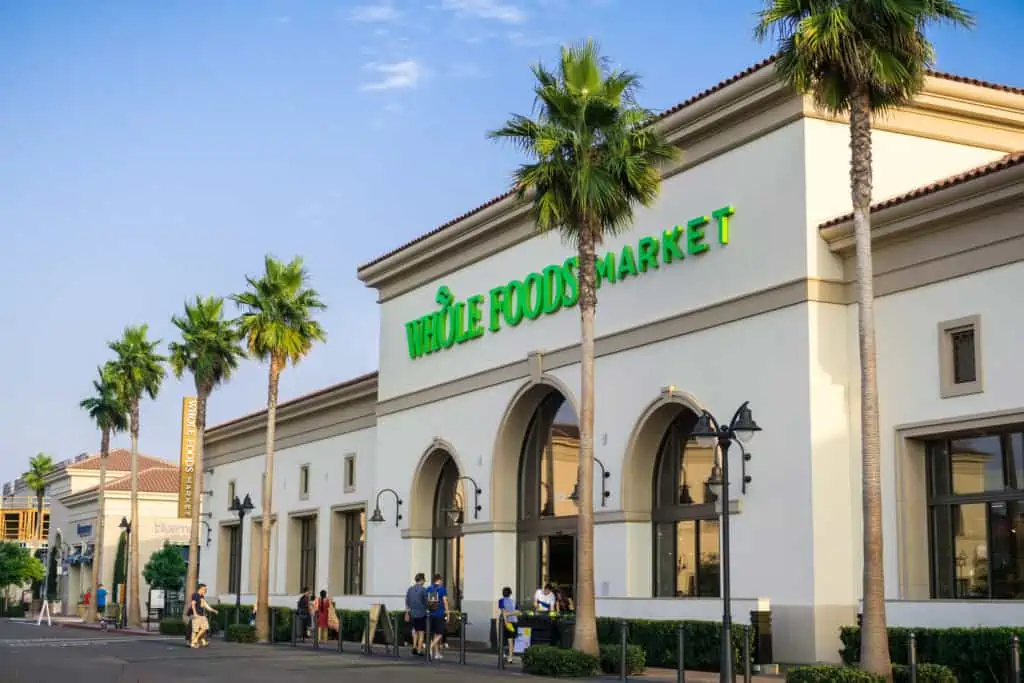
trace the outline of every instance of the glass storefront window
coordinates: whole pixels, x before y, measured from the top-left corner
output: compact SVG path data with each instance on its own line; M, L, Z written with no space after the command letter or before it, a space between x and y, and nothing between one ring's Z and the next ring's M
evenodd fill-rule
M462 527L466 513L461 493L458 466L453 458L448 454L441 468L435 493L433 515L433 573L440 573L449 595L450 604L454 610L460 609L464 582L464 556Z
M1024 599L1024 512L1024 434L1007 431L1000 434L987 434L929 443L927 447L929 486L932 597L948 599Z
M713 500L706 484L715 461L715 450L697 445L689 436L697 418L691 411L682 411L669 426L660 445L655 467L653 520L654 524L654 594L658 597L719 597L720 591L719 548L719 524Z

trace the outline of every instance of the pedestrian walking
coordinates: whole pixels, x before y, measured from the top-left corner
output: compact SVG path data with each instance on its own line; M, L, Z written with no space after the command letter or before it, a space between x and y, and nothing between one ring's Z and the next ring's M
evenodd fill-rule
M208 636L209 628L208 613L216 614L217 610L211 607L206 600L207 586L201 583L192 597L190 608L192 626L190 647L194 649L208 646Z

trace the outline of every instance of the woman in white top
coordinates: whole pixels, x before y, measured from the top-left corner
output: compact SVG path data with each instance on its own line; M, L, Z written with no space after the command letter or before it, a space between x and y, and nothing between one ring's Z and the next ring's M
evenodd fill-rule
M549 613L557 610L556 596L552 590L551 584L547 583L543 587L535 592L534 599L535 610L539 613Z

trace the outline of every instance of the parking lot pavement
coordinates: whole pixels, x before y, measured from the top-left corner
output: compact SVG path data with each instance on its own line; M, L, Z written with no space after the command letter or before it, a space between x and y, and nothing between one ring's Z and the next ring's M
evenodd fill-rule
M49 683L53 681L69 681L73 683L189 683L212 682L279 683L283 680L300 679L305 683L335 683L343 675L347 683L372 683L387 675L390 683L466 683L495 679L509 680L517 674L502 674L451 663L424 664L418 659L397 660L386 657L364 657L354 654L319 653L299 648L231 644L212 640L209 648L191 651L180 637L167 638L150 636L114 635L73 629L12 622L0 622L0 683Z

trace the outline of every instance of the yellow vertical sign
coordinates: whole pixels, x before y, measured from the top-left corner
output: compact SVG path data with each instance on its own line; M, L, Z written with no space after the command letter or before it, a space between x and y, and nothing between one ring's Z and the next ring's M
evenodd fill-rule
M180 476L178 514L178 518L191 518L193 514L193 495L195 476L196 452L200 436L197 431L197 419L198 401L196 397L185 397L183 401L182 414L180 463Z

